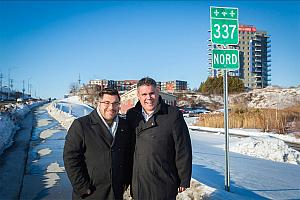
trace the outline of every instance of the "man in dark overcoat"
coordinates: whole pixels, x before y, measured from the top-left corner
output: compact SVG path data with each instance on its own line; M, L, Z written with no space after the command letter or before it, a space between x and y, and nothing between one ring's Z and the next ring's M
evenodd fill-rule
M100 93L97 108L88 115L74 120L67 134L63 154L65 168L73 189L72 199L91 199L104 200L123 199L123 195L124 191L130 182L131 176L130 162L131 140L131 135L127 124L124 119L118 116L120 101L120 97L117 90L105 88Z
M156 83L153 79L147 77L140 80L137 85L137 95L139 100L136 106L127 111L127 119L133 132L135 132L135 143L132 183L132 188L133 198L137 200L175 200L178 193L183 191L190 186L192 167L192 154L191 143L188 128L180 111L174 106L166 104L159 95Z

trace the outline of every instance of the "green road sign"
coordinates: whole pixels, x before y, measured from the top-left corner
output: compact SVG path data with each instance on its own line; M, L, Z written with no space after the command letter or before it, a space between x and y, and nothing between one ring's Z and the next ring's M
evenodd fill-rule
M221 44L225 46L228 45L234 45L238 44L239 37L238 36L238 8L220 7L215 7L211 6L210 8L211 30L211 37L212 43L217 44Z
M215 69L222 69L235 70L239 69L239 51L235 49L213 49L212 52L212 68Z

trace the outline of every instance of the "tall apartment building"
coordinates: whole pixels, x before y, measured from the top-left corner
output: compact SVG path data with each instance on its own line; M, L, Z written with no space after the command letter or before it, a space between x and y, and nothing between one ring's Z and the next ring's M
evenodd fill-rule
M231 49L239 49L240 67L238 70L229 72L229 75L233 76L237 76L243 81L246 88L252 88L250 89L258 88L262 88L266 87L271 84L271 63L271 41L269 36L266 31L261 31L257 30L255 26L249 25L239 25L239 44L230 46ZM209 56L208 60L209 64L208 71L210 77L217 77L223 74L221 70L216 70L211 68L212 59L211 49L216 47L221 49L222 47L218 45L212 45L211 40L209 40L208 56Z

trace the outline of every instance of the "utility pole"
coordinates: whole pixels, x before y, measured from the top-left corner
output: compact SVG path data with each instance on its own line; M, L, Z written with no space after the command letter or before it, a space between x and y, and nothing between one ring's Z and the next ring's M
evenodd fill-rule
M8 99L7 100L11 99L10 98L10 69L9 67L8 74L8 94L7 95Z
M0 94L1 92L1 97L0 97L2 102L3 98L2 94L3 96L2 91L3 91L2 88L2 81L3 75L1 71L0 76L0 91L1 89Z
M10 86L12 93L13 91L13 79L10 79Z
M32 84L29 84L29 94L31 98L31 94Z
M78 82L80 88L81 81L80 74L79 72L79 77Z
M25 92L24 94L25 90L25 80L23 80L23 86L22 90L23 94L23 99L25 99Z
M28 85L27 90L27 92L30 98L30 79L32 78L28 78L27 87Z

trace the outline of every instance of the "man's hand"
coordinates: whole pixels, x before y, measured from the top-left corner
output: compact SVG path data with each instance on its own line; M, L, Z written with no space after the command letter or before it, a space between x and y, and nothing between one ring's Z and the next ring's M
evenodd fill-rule
M87 189L86 193L82 195L81 194L81 198L85 198L90 195L91 195L92 192L91 189Z
M91 193L91 190L89 188L86 193L88 195L92 194Z
M179 187L178 190L179 194L180 193L186 190L186 188L184 187Z

